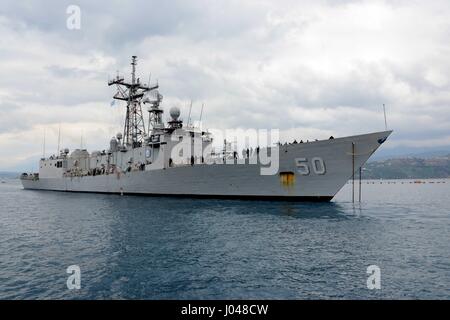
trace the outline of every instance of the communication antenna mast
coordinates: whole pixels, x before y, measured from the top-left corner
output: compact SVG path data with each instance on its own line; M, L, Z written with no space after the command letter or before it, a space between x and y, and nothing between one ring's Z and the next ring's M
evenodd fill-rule
M45 153L46 149L45 151L46 143L46 129L44 128L43 143L43 159L45 159Z
M202 103L202 105L200 115L199 122L201 126L201 124L203 111L204 107L204 103Z
M59 124L58 133L58 138L57 151L56 155L59 156L60 150L60 145L61 129L61 124Z
M192 105L192 99L190 102L190 106L189 111L188 119L187 123L189 127L190 124L191 115Z
M117 85L117 91L113 98L118 100L127 101L126 109L126 113L124 127L123 144L132 148L135 148L141 146L146 136L145 126L141 103L145 94L158 88L158 84L154 85L146 84L141 84L139 78L136 78L136 74L137 56L132 56L131 64L132 68L131 73L131 82L126 82L123 77L117 75L116 78L108 82L108 86Z
M387 126L386 113L385 108L385 104L383 104L384 119L385 123L385 129L386 131L388 127Z

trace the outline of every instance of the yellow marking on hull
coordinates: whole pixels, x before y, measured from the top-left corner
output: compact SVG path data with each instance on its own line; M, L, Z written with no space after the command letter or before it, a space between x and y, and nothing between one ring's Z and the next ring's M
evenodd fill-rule
M295 176L293 172L280 172L280 182L283 187L287 187L287 188L291 187L295 185Z

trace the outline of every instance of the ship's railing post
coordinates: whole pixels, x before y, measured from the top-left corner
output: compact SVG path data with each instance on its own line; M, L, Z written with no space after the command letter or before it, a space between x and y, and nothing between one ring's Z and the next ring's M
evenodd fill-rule
M355 173L355 144L356 143L352 142L352 203L356 202L355 201L354 197L355 195Z
M359 169L359 202L361 202L361 198L362 182L362 165Z

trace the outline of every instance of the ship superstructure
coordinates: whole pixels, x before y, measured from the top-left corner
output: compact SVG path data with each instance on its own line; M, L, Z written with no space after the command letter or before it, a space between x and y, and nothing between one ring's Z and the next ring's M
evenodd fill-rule
M158 84L143 83L136 76L137 57L133 55L131 63L131 80L127 81L119 75L107 82L109 86L116 86L117 90L113 98L127 103L123 131L111 138L108 150L89 152L85 149L61 149L57 155L42 158L39 163L39 173L22 175L21 179L25 189L148 195L227 198L245 198L319 201L329 201L366 161L370 156L387 138L392 131L385 131L348 137L301 143L266 145L240 153L230 147L230 142L225 141L223 150L216 152L212 146L213 140L211 133L183 122L180 118L180 110L176 106L170 109L170 119L166 125L163 121L162 97ZM272 162L276 161L276 168L268 173L262 172L274 163L267 163L267 154ZM144 113L145 107L148 114L146 123Z

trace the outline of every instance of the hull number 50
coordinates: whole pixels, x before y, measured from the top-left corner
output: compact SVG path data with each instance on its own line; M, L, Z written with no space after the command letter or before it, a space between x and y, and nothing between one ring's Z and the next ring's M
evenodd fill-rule
M297 168L297 172L302 175L309 175L311 171L310 168L312 168L312 170L315 174L319 175L323 175L326 173L326 169L325 164L322 158L318 157L313 157L309 162L307 158L297 158L295 159L295 163Z

